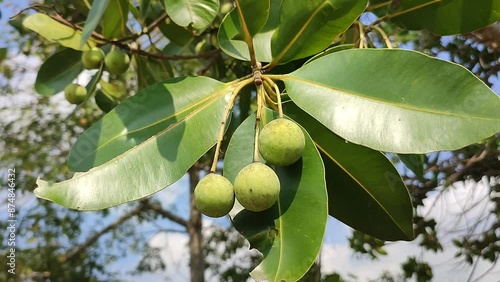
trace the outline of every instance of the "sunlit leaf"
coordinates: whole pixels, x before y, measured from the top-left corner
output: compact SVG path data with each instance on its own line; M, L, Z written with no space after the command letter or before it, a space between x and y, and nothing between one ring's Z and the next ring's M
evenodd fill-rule
M81 210L94 210L103 209L148 196L161 190L179 180L195 162L213 146L216 142L226 103L226 94L232 91L233 86L220 83L216 89L205 88L205 94L211 97L204 104L184 117L169 125L162 124L163 128L146 140L107 162L84 173L77 173L70 179L56 184L39 179L37 182L38 186L34 192L38 197L49 200L69 208ZM136 104L128 103L122 103L109 113L118 113L125 117L127 112L122 110L127 109L129 116L141 111L140 106L147 107L144 100L135 99ZM184 83L184 94L188 95L192 89ZM102 134L106 135L110 128L101 127ZM155 94L149 88L149 95L141 95L142 99ZM167 92L161 84L157 91ZM135 125L132 121L125 124L129 126ZM207 79L200 78L202 83L206 83ZM198 78L193 78L190 82L195 83ZM126 137L135 137L130 134ZM161 122L161 116L157 118Z
M220 6L219 0L164 0L166 10L172 20L177 24L181 26L191 26L196 29L204 29L209 26L217 15Z
M39 34L48 40L59 43L63 46L77 50L88 50L95 46L95 42L91 37L86 43L81 45L82 32L65 25L53 19L49 16L41 13L36 13L26 17L23 23L24 27L29 29Z
M129 4L129 0L110 0L107 8L102 16L102 33L106 38L111 39L115 39L125 35L127 29L126 25L128 20Z
M337 52L318 59L304 66L287 76L283 76L288 95L301 108L332 131L350 142L363 145L381 151L401 153L424 153L443 150L455 150L489 137L500 131L500 98L480 80L464 67L412 51L405 50L369 49L355 49Z

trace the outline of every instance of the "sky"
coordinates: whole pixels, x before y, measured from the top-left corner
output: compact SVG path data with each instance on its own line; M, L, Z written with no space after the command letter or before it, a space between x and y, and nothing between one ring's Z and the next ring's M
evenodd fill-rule
M429 218L436 218L439 223L440 236L444 239L445 251L437 254L422 251L418 244L418 240L413 242L400 242L390 243L387 247L388 255L374 261L354 255L348 245L347 238L351 232L351 228L330 217L321 254L322 267L325 273L336 271L345 276L353 274L357 277L358 281L366 281L370 278L375 280L385 269L394 273L400 273L400 264L406 260L409 255L414 255L418 258L429 262L433 268L435 276L434 281L452 282L459 281L466 281L471 270L470 266L459 263L454 257L456 251L446 235L446 231L453 231L459 234L459 230L468 226L489 207L485 197L488 190L485 185L479 185L474 189L467 189L467 185L456 184L456 189L445 192L432 194L425 202L423 213L427 214ZM124 281L165 281L165 277L177 281L188 281L188 255L187 244L188 238L184 233L173 232L168 234L155 232L156 228L152 223L145 223L138 226L138 230L146 235L151 246L162 248L162 256L168 266L164 273L146 274L139 276L133 276L123 269L131 269L137 267L140 257L136 255L128 256L110 264L110 268L120 273L119 277ZM164 205L172 208L176 213L185 218L188 216L188 206L187 179L183 178L175 184L155 195ZM37 73L31 73L24 77L22 83L27 86L22 92L17 95L15 100L0 97L0 102L4 105L9 102L12 107L31 101L34 92L28 86L33 84ZM23 1L3 1L0 5L2 16L0 20L0 33L5 30L7 19L27 2ZM9 58L9 63L25 65L35 70L41 62L35 58L20 55ZM479 281L492 282L498 281L500 276L500 267L497 267ZM226 218L215 220L205 217L204 226L212 225L229 226L229 220ZM114 215L99 223L101 227L123 212L125 208L121 206L110 210ZM96 229L95 218L90 214L82 224L88 230ZM36 198L28 196L22 199L21 204L27 207L36 204ZM476 277L485 271L490 265L484 263L480 263L475 271ZM467 218L459 216L459 212L479 202L468 214ZM161 225L168 229L180 229L174 224L168 221L162 221ZM64 100L61 93L53 97L54 104ZM63 104L60 110L69 115L72 110ZM0 193L0 202L6 202L6 193ZM0 118L17 118L0 112ZM0 47L9 46L9 42L0 40ZM243 250L236 256L245 256L249 250ZM88 73L80 77L79 81L85 81L88 77ZM5 217L3 209L0 213L0 219ZM18 84L22 82L14 79L14 83ZM16 7L11 6L14 2Z

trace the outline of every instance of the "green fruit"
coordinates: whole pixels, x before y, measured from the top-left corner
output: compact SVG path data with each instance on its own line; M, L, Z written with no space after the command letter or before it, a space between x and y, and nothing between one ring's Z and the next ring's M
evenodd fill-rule
M83 52L81 60L83 65L86 69L96 69L100 67L105 58L105 54L104 53L100 48L94 47L93 49L87 50Z
M200 212L210 217L221 217L227 215L234 205L234 191L233 186L229 180L222 176L214 173L210 173L199 182L195 188L194 193L194 197L195 205Z
M65 97L68 102L72 104L78 104L82 103L85 99L87 95L87 91L86 88L78 84L70 84L65 87L64 91Z
M302 130L296 123L290 120L282 118L279 118L268 123L262 130L259 137L259 152L266 161L274 165L283 166L291 165L301 158L305 147L305 138Z
M274 171L266 165L259 162L255 162L243 168L236 177L234 184L235 195L241 205L248 210L257 212L265 210L271 207L278 200L280 189L280 183L278 177Z
M108 71L112 74L121 74L127 71L128 68L130 63L130 59L128 55L127 54L123 52L118 50L114 50L107 54L105 58L105 65Z

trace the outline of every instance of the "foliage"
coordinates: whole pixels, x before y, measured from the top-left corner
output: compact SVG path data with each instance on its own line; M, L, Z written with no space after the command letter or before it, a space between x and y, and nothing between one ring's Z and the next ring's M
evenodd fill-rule
M380 241L362 235L360 240L368 240L375 251L383 254L381 240L412 240L433 222L424 222L423 228L419 220L414 231L412 202L418 206L418 197L413 192L421 188L405 182L381 151L400 154L427 154L435 151L454 151L471 144L481 142L500 131L499 98L466 68L413 51L391 48L392 43L381 26L389 21L418 31L426 28L443 35L467 33L499 20L499 1L485 1L487 9L465 9L474 3L467 1L262 1L236 0L227 3L218 1L97 1L84 7L34 5L36 13L24 17L23 25L59 47L41 66L35 88L41 95L52 96L73 81L83 68L78 59L83 51L97 45L107 52L119 48L131 55L133 69L122 75L108 73L103 63L87 85L87 98L77 109L93 108L93 103L107 113L82 134L69 153L69 170L77 173L69 180L55 183L56 178L38 179L35 195L75 210L100 210L151 196L180 179L201 157L214 156L210 172L215 172L221 151L224 152L224 176L232 182L241 168L253 162L262 161L255 146L260 128L275 118L291 118L303 127L307 145L301 160L290 166L274 168L281 181L281 193L277 203L268 210L256 214L236 206L230 214L235 228L264 256L251 275L257 280L299 280L315 262L323 239L328 214ZM113 93L109 86L117 81L128 82L124 95ZM429 267L406 266L409 269L417 269L418 279L429 279ZM425 245L440 250L439 242L432 242L433 231L424 236ZM416 165L408 165L422 181L422 157ZM359 20L372 11L380 17L370 24ZM374 43L377 35L388 49ZM432 16L431 24L421 19ZM442 134L444 128L456 134ZM71 18L66 8L76 13ZM100 93L107 93L105 103ZM229 3L229 9L218 9ZM409 164L413 159L402 157ZM459 181L463 175L450 180ZM456 244L470 245L469 241Z

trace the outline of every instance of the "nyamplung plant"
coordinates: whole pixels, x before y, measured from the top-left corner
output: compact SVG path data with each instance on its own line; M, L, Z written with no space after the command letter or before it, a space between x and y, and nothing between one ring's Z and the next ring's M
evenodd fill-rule
M243 104L242 91L253 84L254 113L239 124L230 139L224 154L223 175L207 174L216 181L201 180L196 205L209 216L221 216L229 212L234 225L264 257L252 274L256 280L297 281L317 259L329 214L356 229L384 240L413 240L414 236L410 195L397 171L383 153L419 154L443 150L454 150L489 137L500 131L500 99L486 85L463 67L413 51L391 48L391 42L380 25L388 20L410 29L427 29L440 34L467 33L497 21L500 13L499 1L446 0L438 1L365 1L321 0L308 1L278 0L235 0L234 7L223 19L218 27L217 44L226 55L250 63L247 75L228 82L222 82L203 76L162 79L170 69L152 59L178 59L177 55L140 50L132 42L150 29L144 28L138 36L127 31L127 16L129 12L141 23L148 5L134 6L126 0L111 1L94 1L84 27L79 29L57 16L38 13L27 16L24 26L67 48L56 53L41 66L35 87L43 95L53 95L72 82L82 69L81 52L99 47L117 47L128 52L110 51L87 86L87 103L97 90L97 85L106 90L103 74L107 70L113 78L128 70L130 54L139 86L136 94L122 101L117 100L108 105L109 113L82 134L71 151L68 164L76 176L59 184L38 179L37 196L76 210L103 209L149 196L178 181L193 164L215 146L210 173L216 173L224 137L234 116L244 116L240 106L236 112L234 106ZM218 14L219 0L183 1L164 0L165 15L155 18L152 28L159 26L170 41L181 41L181 35L187 32L186 41L201 37ZM220 184L220 202L202 195ZM379 34L387 48L376 48L368 32ZM55 64L63 75L53 80L46 70ZM377 18L369 24L362 18L369 13ZM232 208L233 192L241 203ZM110 18L123 20L116 25L110 25ZM199 41L201 51L206 39ZM112 4L124 8L114 10ZM103 34L94 34L96 27Z

